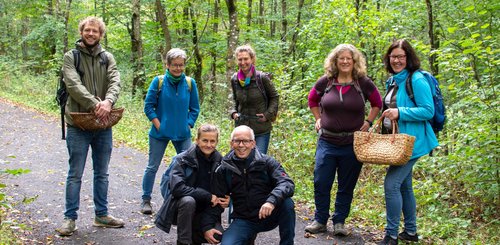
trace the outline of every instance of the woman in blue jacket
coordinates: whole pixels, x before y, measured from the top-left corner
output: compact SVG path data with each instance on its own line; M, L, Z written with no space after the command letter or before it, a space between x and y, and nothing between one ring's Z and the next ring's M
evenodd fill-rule
M387 222L385 230L385 238L378 244L397 244L399 239L406 241L418 241L416 221L416 202L412 185L412 169L419 158L427 154L438 145L437 139L428 121L434 115L434 105L430 86L423 75L418 71L420 67L420 61L411 45L405 40L397 40L391 44L383 60L387 71L393 75L386 82L387 93L383 100L385 110L382 115L385 128L392 128L390 120L397 120L400 132L415 136L416 138L412 156L407 164L400 166L389 166L384 183ZM412 102L406 91L405 82L411 74L412 84L416 103ZM398 235L401 212L404 217L404 230Z
M199 101L197 87L194 79L186 76L184 72L187 56L184 50L173 48L167 52L166 57L167 70L165 76L158 76L153 79L147 93L145 100L144 112L152 124L149 134L149 158L148 165L145 170L142 186L143 190L141 209L142 214L152 214L151 196L155 178L157 172L168 144L171 140L178 154L188 149L191 145L191 133L190 129L193 128L199 114Z

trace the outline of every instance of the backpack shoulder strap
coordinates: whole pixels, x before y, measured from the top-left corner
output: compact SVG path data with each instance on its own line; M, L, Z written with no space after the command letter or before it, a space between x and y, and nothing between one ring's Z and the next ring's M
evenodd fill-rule
M257 86L262 94L265 100L266 104L266 109L269 105L269 103L266 90L262 80L262 72L260 71L255 72L257 73L257 78L256 80Z
M192 78L188 76L186 76L186 80L188 87L188 88L191 93L192 87Z
M107 53L108 52L104 51L99 54L101 59L100 63L101 65L105 65L106 66L106 70L107 69L109 65Z
M412 77L414 73L415 72L410 72L406 80L405 86L407 94L414 104L416 105L416 101L415 101L413 89L412 82Z
M81 59L81 55L79 50L77 49L72 49L73 59L74 57L74 63L76 70L80 77L83 77L84 73L81 69L80 67Z
M158 93L160 92L163 84L164 76L165 75L159 75L157 76L158 80Z

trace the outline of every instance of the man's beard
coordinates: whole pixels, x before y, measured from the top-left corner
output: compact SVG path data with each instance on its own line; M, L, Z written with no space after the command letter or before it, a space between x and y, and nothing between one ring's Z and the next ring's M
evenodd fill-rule
M86 48L87 47L88 49L92 49L96 46L99 45L99 40L98 40L93 44L92 45L87 43L83 37L82 40L82 41Z

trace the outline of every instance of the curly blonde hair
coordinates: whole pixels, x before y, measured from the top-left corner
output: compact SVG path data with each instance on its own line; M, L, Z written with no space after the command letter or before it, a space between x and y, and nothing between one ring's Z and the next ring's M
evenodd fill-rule
M337 46L329 53L324 62L324 67L325 75L329 78L335 77L334 78L338 77L339 72L336 62L340 54L345 51L349 51L351 53L353 60L353 66L352 77L356 80L362 77L366 76L367 72L366 71L366 62L364 57L362 53L354 46L350 44L341 44Z
M102 18L97 17L93 16L90 16L80 21L79 26L79 31L82 32L87 24L94 24L98 26L101 36L105 36L104 35L106 31L106 26Z

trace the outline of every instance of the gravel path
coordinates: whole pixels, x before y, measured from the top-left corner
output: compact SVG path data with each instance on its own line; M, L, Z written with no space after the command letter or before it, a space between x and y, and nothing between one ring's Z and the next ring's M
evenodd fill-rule
M114 145L109 171L109 202L110 214L125 220L126 224L123 229L110 229L93 227L92 172L90 161L88 161L82 182L81 201L77 224L78 230L70 237L59 237L54 230L59 226L63 218L64 206L64 188L67 169L67 152L65 141L60 139L59 118L48 116L4 100L0 98L0 169L10 169L21 168L30 169L31 173L0 180L7 185L6 192L17 203L9 214L9 218L15 220L20 224L19 235L24 244L164 244L175 244L176 238L175 228L168 234L156 228L153 223L154 217L138 213L141 199L141 184L142 176L147 159L147 154L122 145ZM374 235L349 226L353 230L350 236L342 238L332 237L331 224L327 233L308 238L304 237L304 227L310 221L304 221L310 215L298 210L297 215L295 243L300 245L331 244L369 244ZM256 244L279 244L279 235L277 229L257 235ZM158 186L159 174L154 189L153 204L156 211L161 204ZM163 173L166 167L162 165L158 173ZM32 200L24 204L22 200Z

